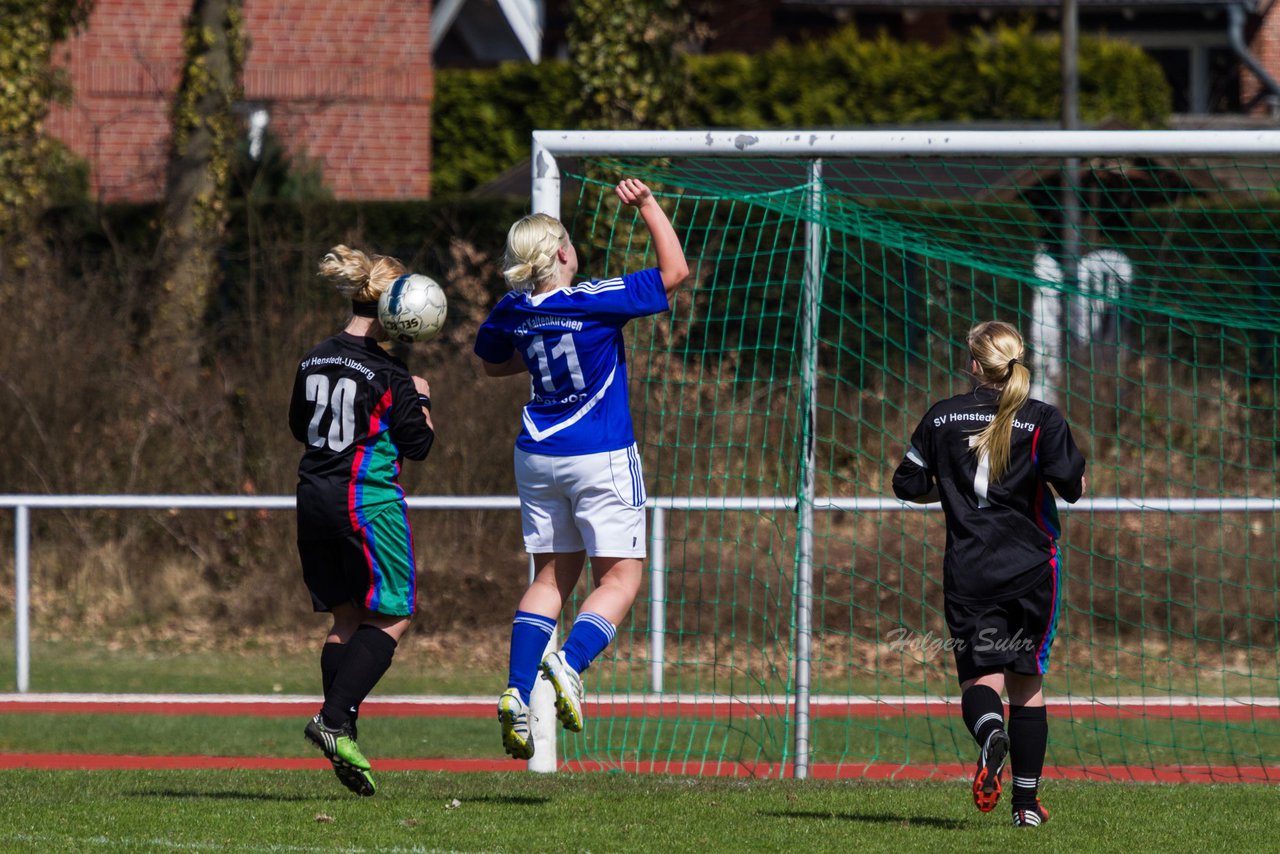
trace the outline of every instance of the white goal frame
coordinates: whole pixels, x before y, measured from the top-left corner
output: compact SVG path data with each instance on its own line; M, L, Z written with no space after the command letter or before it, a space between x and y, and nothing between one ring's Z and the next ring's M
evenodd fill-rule
M820 188L823 157L885 156L924 158L955 157L1059 157L1065 160L1095 156L1280 156L1280 130L1116 131L1061 130L1033 131L872 130L868 131L727 129L723 130L629 131L536 130L532 135L532 211L560 218L562 201L559 158L582 156L696 157L744 158L784 156L807 162L810 187ZM810 676L812 596L812 525L814 508L813 443L809 441L807 458L801 461L800 539L797 564L793 773L798 780L808 777L810 754ZM1280 498L1205 499L1182 499L1156 507L1143 498L1106 500L1096 509L1088 499L1070 508L1076 512L1119 506L1161 512L1224 512L1226 503L1238 504L1237 512L1273 512L1280 508ZM529 770L556 770L555 717L549 690L540 679L533 698L535 752ZM802 306L817 306L822 230L810 223L806 231L806 262ZM812 311L805 311L802 321L801 385L804 396L813 386L817 341ZM809 395L810 424L816 414L813 398ZM821 204L821 193L813 192L811 204Z

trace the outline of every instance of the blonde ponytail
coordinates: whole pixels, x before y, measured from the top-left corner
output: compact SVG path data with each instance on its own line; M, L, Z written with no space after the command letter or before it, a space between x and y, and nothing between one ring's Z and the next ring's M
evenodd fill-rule
M334 284L339 294L356 302L376 302L381 294L398 278L408 271L400 261L389 256L371 255L344 245L336 245L326 254L319 264L319 275Z
M1025 353L1023 341L1015 326L999 321L988 321L971 328L968 337L969 350L978 366L978 377L982 384L1000 387L996 417L971 440L971 448L980 458L985 452L989 461L989 481L995 483L1008 469L1013 422L1016 414L1030 396L1030 371L1024 363Z

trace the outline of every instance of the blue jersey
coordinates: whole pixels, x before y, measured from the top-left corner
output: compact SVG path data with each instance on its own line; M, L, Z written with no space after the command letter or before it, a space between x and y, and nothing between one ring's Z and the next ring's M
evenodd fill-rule
M502 364L519 351L531 375L531 398L524 408L517 447L531 453L565 457L627 448L635 441L629 405L628 383L622 327L631 319L668 311L669 305L659 270L649 269L617 278L594 281L537 295L513 291L502 298L479 329L474 350L483 361Z

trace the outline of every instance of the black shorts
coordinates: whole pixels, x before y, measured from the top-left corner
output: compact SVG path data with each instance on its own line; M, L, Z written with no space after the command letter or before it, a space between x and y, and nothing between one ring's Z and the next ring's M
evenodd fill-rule
M351 603L389 616L407 616L415 613L416 597L415 562L407 514L403 507L394 506L376 515L364 528L340 537L323 539L299 538L298 547L305 582L310 592L314 610L321 612L331 611L337 605Z
M945 598L945 616L953 643L958 679L962 683L986 674L1006 670L1029 675L1043 674L1047 672L1059 614L1059 580L1058 561L1050 562L1042 581L1016 597L988 603L961 602Z

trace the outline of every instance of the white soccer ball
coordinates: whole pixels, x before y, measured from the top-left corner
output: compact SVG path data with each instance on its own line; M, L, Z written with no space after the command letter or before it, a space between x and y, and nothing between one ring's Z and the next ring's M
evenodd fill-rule
M437 335L443 326L447 315L447 302L445 294L440 285L430 277L419 274L410 274L398 278L380 297L378 303L378 313L380 322L391 338L404 343L409 343L429 340Z

